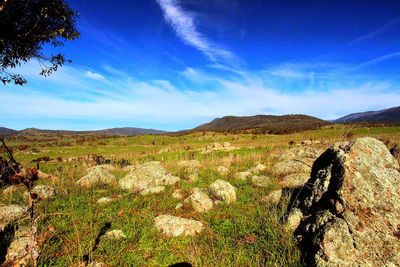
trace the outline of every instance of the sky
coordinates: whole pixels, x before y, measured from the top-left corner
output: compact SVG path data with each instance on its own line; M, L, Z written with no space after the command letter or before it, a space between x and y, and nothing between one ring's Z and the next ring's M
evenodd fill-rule
M13 71L23 75L29 81L25 86L0 85L0 126L21 130L30 127L45 129L91 130L117 127L134 127L160 129L171 131L189 129L216 118L229 115L246 116L261 114L273 115L304 114L324 119L334 119L351 113L400 106L400 1L395 0L292 1L286 0L173 0L93 1L67 0L68 5L80 13L76 26L81 34L80 39L66 42L64 46L55 50L47 46L43 49L45 53L60 52L73 61L49 77L41 77L39 64L33 60Z

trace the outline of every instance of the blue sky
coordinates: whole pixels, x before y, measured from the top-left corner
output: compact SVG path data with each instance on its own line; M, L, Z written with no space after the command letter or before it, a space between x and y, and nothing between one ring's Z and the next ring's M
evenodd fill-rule
M325 119L334 119L349 113L400 106L400 1L343 0L331 1L195 0L95 1L67 0L68 5L80 13L77 26L82 38L66 44L59 50L73 61L48 78L39 76L40 68L34 60L17 69L28 79L28 84L22 87L10 85L0 87L0 126L18 129L30 127L53 129L87 130L126 126L170 130L188 129L225 115L288 114L306 114ZM52 52L47 46L44 51Z

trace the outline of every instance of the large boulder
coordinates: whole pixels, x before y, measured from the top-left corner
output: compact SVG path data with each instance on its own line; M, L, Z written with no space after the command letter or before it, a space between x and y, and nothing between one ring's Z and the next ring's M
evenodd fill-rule
M87 174L77 181L77 184L84 187L88 187L92 186L96 184L111 184L116 183L116 179L112 172L104 167L105 166L99 165L101 166L96 166L89 169Z
M308 180L310 178L310 174L308 173L295 173L285 176L283 180L278 183L283 187L281 188L296 188L304 186L304 185Z
M400 180L399 165L382 142L372 138L366 137L350 141L336 144L323 153L314 163L310 180L298 192L293 194L289 207L293 207L290 211L289 220L289 228L296 229L294 234L307 264L314 266L400 266L400 215L399 211L400 203Z
M223 201L227 204L231 203L236 202L236 198L235 187L226 181L222 180L217 180L209 186L209 189L212 194L217 198Z
M191 203L192 206L194 210L200 213L202 213L207 212L213 208L213 202L209 196L199 188L192 188L192 193L189 197L184 200L184 203Z
M271 170L272 174L277 175L285 175L293 173L308 173L312 170L311 169L313 162L313 160L306 159L300 160L295 159L291 160L286 160L278 163L273 166Z
M177 183L180 179L180 178L171 174L162 166L160 162L148 162L133 169L123 178L119 182L120 186L124 189L126 189L134 192L138 192L152 187L164 185L171 185Z
M174 237L182 235L194 235L201 232L204 227L202 223L198 221L187 219L169 215L161 215L155 218L155 226L158 230L162 231L165 235Z
M34 256L39 256L37 251L35 249L36 244L33 240L30 227L23 227L18 229L15 233L14 239L9 246L7 250L7 255L6 253L5 261L2 266L32 266L32 252L38 255Z

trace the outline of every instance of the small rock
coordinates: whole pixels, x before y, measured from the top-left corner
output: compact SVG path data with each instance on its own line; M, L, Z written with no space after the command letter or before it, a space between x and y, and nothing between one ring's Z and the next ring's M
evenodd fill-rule
M56 194L54 188L51 187L46 185L38 185L33 188L32 192L37 194L39 200L50 199L54 199ZM29 193L25 191L24 195L27 199Z
M196 168L201 167L201 163L197 160L183 160L179 162L178 161L178 165L179 167Z
M175 189L173 193L172 192L172 197L176 199L183 199L183 195L181 190L179 189Z
M236 202L236 197L235 188L231 184L226 181L222 180L217 180L209 186L210 191L214 196L228 204Z
M27 208L24 208L20 206L12 204L7 206L0 207L0 230L3 230L5 226L26 216Z
M112 230L107 232L106 232L103 237L104 239L111 240L118 240L126 238L125 234L120 230Z
M239 172L234 175L234 178L240 180L246 181L248 178L252 176L252 173L250 172L247 171L243 172Z
M187 236L194 235L201 232L204 227L202 223L198 221L187 219L169 215L161 215L155 218L155 226L158 230L163 232L165 235L174 237L183 235Z
M310 177L310 174L308 173L295 173L287 175L281 182L280 180L279 184L284 188L296 188L301 187L307 182Z
M151 187L141 191L140 192L141 195L154 194L163 192L165 190L165 186L154 186L156 187Z
M192 183L197 181L199 177L198 173L196 172L191 174L188 176L188 182Z
M175 208L175 210L178 210L182 208L183 207L183 203L178 203Z
M267 167L264 165L260 163L254 168L256 168L258 172L263 172L267 170Z
M97 204L105 204L115 201L115 199L108 197L103 197L97 200Z
M303 217L303 213L298 209L296 208L292 210L288 216L287 220L285 225L287 230L291 232L295 230L300 224L301 221Z
M213 202L206 193L204 193L201 189L197 188L193 188L192 191L192 195L191 195L183 201L186 203L188 202L191 203L194 210L200 213L206 212L212 209L213 207Z
M103 165L99 166L96 166L89 169L87 174L79 180L77 182L80 186L87 187L94 186L92 185L99 184L112 184L116 182L116 178L115 177L110 170L105 169Z
M312 164L313 161L307 160L301 160L303 161L297 160L285 160L285 161L277 163L277 164L273 166L272 170L271 170L274 175L278 175L294 173L310 173Z
M218 166L216 169L216 170L219 174L224 176L229 174L230 170L229 172L229 169L223 166Z
M279 190L275 190L271 192L261 200L262 202L267 203L278 204L280 201L282 195L282 191L280 188Z
M257 186L262 187L267 187L270 183L270 178L266 176L259 176L256 175L252 176L252 183Z
M7 253L5 261L2 266L30 266L32 263L31 250L36 244L32 241L32 237L31 233L30 228L24 227L19 229L15 233L14 239L11 243L7 250Z

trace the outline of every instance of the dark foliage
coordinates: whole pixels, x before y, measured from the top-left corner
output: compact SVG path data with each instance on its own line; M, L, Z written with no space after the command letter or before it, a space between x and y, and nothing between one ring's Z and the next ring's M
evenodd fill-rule
M61 54L53 55L45 55L42 51L43 45L48 44L54 47L62 46L66 40L73 40L80 37L75 25L77 13L68 7L68 5L62 0L0 0L0 79L3 84L13 83L21 86L27 82L21 75L12 73L7 70L14 68L32 59L36 59L40 63L42 70L40 74L44 76L49 75L67 62L71 62Z

